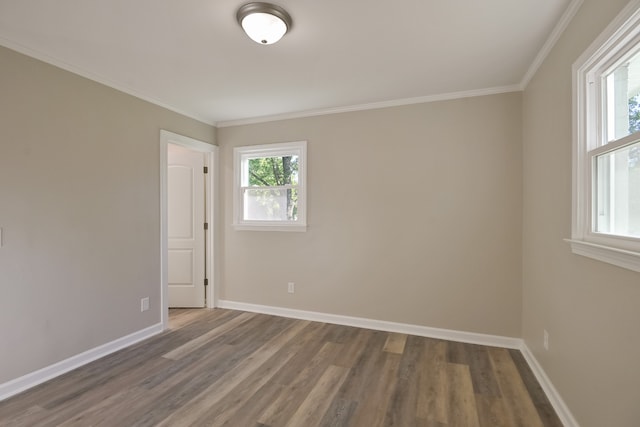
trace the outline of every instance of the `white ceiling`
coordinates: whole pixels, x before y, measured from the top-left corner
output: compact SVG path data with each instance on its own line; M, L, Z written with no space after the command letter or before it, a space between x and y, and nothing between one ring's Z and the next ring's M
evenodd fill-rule
M292 14L293 28L279 43L267 46L256 44L245 35L235 20L236 11L246 0L0 0L0 44L22 52L211 124L225 125L245 119L340 108L357 105L391 102L463 92L501 92L518 88L550 34L569 5L569 0L273 0Z

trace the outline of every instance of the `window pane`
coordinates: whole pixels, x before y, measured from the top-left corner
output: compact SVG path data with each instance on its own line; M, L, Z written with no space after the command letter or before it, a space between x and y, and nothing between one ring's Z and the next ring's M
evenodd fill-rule
M247 177L248 186L280 186L289 184L294 185L298 185L298 173L299 161L298 156L294 155L290 156L253 158L248 160Z
M632 133L640 131L640 54L637 53L606 76L606 97L607 103L606 107L607 139L608 142L622 138Z
M297 189L258 189L250 188L244 190L244 220L293 221L297 220L297 206L298 196Z
M614 151L596 157L596 165L597 184L596 193L596 231L616 235L635 237L640 237L640 141L636 143Z

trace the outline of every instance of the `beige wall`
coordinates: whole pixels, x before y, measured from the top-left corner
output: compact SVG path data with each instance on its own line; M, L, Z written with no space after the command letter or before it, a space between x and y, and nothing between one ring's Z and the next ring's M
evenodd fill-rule
M210 142L214 139L214 128L0 47L0 218L4 244L0 252L0 383L22 375L160 322L159 183L159 132L162 128ZM140 298L147 296L151 299L151 310L140 314Z
M223 255L220 299L444 328L517 337L521 331L521 93L507 94L217 129L221 148L223 200ZM290 141L308 140L308 231L304 233L238 231L232 230L232 148L238 146ZM289 281L296 282L296 294L286 293Z
M571 236L571 132L572 110L571 65L626 4L627 0L585 0L584 4L525 92L524 97L524 216L523 275L524 279L523 336L582 427L616 426L629 427L640 425L640 367L640 344L638 329L640 325L640 274L604 263L572 254L569 245L561 240ZM543 328L550 333L550 349L546 352L542 347Z

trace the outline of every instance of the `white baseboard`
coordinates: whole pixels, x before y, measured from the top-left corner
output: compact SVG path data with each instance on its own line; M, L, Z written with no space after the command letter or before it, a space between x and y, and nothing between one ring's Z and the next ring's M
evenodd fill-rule
M94 348L51 365L2 384L0 384L0 401L61 375L74 369L112 353L160 333L163 331L162 322Z
M535 376L545 393L561 421L565 427L579 427L578 423L543 369L524 341L523 342L520 351L531 368Z
M437 328L378 320L324 313L261 305L219 299L217 307L280 316L284 317L328 323L383 331L401 333L432 338L475 344L516 349L520 349L523 343L520 338L516 338L461 331Z

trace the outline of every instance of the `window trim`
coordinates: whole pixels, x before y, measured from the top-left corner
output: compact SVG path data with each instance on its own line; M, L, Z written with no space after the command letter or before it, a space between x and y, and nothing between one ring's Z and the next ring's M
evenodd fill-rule
M296 141L292 142L277 143L235 147L233 151L233 225L234 230L257 231L284 231L305 232L307 228L306 216L307 210L307 155L307 141ZM287 154L298 155L298 181L297 188L298 194L297 221L281 221L247 220L243 218L244 206L242 192L242 164L244 159L248 157L264 157L281 156Z
M593 206L592 201L595 175L592 169L595 156L615 149L620 143L598 146L598 142L604 135L604 120L601 114L602 91L600 85L596 83L595 77L600 77L604 71L610 68L635 46L640 43L640 0L636 0L629 3L602 33L576 61L572 66L573 84L573 152L572 177L572 231L570 239L563 239L570 244L573 253L605 262L635 271L640 272L640 239L636 238L592 232L592 220Z

